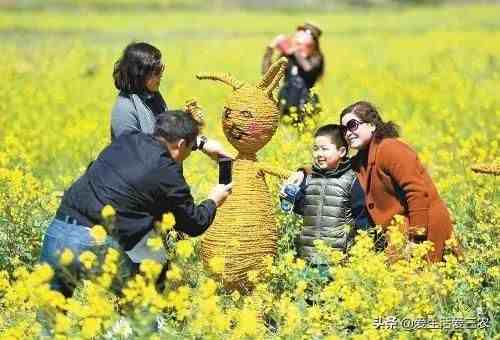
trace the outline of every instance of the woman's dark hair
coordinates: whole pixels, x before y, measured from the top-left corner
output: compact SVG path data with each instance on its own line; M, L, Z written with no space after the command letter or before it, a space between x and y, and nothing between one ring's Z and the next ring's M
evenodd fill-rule
M196 138L200 131L200 125L192 116L192 115L184 111L178 110L173 110L171 111L166 111L158 115L157 116L155 128L153 134L156 137L160 137L171 143L176 142L181 139L185 139L188 144L192 143Z
M146 79L155 73L160 73L162 68L161 57L161 52L153 46L144 42L135 42L129 44L124 50L120 59L115 63L114 68L113 75L115 86L118 90L128 93L143 93L146 89L145 85Z
M321 127L316 131L314 137L323 136L329 137L331 141L337 148L344 147L346 148L346 155L348 150L348 143L345 137L344 128L342 125L333 124L329 124Z
M399 126L392 121L384 122L381 117L375 106L368 102L364 101L359 101L347 107L341 112L340 119L342 122L342 118L347 114L351 113L356 115L360 120L364 122L373 124L375 126L374 137L377 141L381 140L385 138L395 138L399 137Z

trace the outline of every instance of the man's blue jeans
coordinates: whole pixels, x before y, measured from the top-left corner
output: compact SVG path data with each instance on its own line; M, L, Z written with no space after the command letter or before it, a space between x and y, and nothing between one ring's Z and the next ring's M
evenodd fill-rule
M82 276L85 271L78 259L79 255L85 251L91 251L99 257L99 254L104 254L109 247L119 249L118 243L109 236L104 242L98 244L90 234L91 229L87 227L76 224L70 224L60 220L54 219L46 231L41 252L40 262L48 263L54 270L54 276L51 282L51 288L62 293L65 297L71 297L78 281ZM126 277L136 273L138 266L131 261L123 252L119 264L119 276L126 272ZM65 249L69 249L74 254L74 260L69 266L63 266L60 263L60 256Z

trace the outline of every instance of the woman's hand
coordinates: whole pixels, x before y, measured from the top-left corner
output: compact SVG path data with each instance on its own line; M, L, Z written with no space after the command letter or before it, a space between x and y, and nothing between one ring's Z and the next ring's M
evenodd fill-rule
M218 158L225 157L233 159L234 157L223 148L222 144L215 140L211 139L207 139L206 143L203 146L201 151L208 155L210 157L214 160L217 160Z

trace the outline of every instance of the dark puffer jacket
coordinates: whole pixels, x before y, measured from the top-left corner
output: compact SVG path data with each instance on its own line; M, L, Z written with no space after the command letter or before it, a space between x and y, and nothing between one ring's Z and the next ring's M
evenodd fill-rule
M314 240L322 240L332 247L345 252L352 243L357 229L367 227L371 224L364 206L364 197L363 192L351 167L350 160L339 164L338 168L331 170L322 170L314 166L311 173L306 176L301 186L301 191L298 196L294 211L304 216L304 227L297 240L297 248L300 256L315 264L320 264L324 262L320 258L314 246Z

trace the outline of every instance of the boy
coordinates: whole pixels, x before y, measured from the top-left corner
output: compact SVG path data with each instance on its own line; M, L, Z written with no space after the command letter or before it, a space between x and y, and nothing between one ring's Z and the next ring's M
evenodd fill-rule
M343 129L340 125L331 124L320 127L315 134L315 141L313 147L313 166L305 171L295 203L294 212L304 216L304 226L297 240L298 255L314 265L320 265L325 264L314 247L314 240L323 240L328 245L345 253L353 241L357 228L365 228L371 224L364 207L364 194L353 170L348 155L348 145L345 139Z

